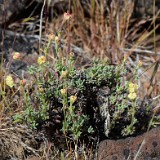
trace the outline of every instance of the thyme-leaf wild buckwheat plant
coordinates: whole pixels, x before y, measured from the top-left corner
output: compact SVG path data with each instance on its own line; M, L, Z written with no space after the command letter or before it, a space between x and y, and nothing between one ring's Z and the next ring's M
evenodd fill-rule
M66 56L61 54L61 34L63 34L60 30L56 36L50 35L47 43L45 47L41 49L41 55L37 58L37 63L28 68L28 72L32 78L32 83L31 87L25 88L22 84L24 99L23 104L24 108L21 114L17 114L13 117L15 122L21 123L25 123L34 129L46 130L46 132L53 141L56 140L65 139L66 144L68 147L68 141L74 144L75 155L77 156L79 142L84 142L84 140L96 140L103 135L110 138L117 138L136 134L140 131L146 130L149 124L149 120L151 119L151 110L147 110L150 106L147 104L142 103L138 96L137 73L138 68L142 66L138 65L135 69L134 77L132 81L127 81L125 78L128 73L125 66L126 60L126 57L120 65L110 65L108 61L104 60L93 60L90 67L82 69L77 69L75 65L75 58L74 53L66 53ZM55 56L48 52L53 40L55 43ZM64 20L62 23L68 22L73 17L67 12L64 16ZM11 81L11 76L6 80L8 85L12 86ZM143 126L139 124L142 120L144 122Z

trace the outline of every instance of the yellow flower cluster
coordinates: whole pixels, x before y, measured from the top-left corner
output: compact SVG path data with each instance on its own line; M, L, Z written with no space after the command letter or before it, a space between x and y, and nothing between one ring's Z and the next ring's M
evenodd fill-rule
M40 65L45 63L46 61L46 57L44 56L40 56L37 61L38 64Z
M131 100L135 100L137 96L138 95L134 92L130 93L129 92L128 98Z
M63 88L65 89L61 89L60 91L63 96L65 96L67 93L67 89Z
M72 104L77 100L77 96L72 96L74 95L70 96L70 103Z
M72 15L70 13L66 12L64 14L64 20L66 21L71 19L72 17Z
M72 51L71 53L70 51L69 56L73 58L74 57L74 53Z
M57 44L60 40L60 37L59 36L55 36L55 41Z
M136 92L138 88L138 85L131 82L130 81L128 89L130 93L132 92Z
M139 67L141 67L143 63L141 62L143 61L139 61L138 64Z
M13 59L16 60L20 60L22 57L20 53L18 52L14 52L13 55Z
M128 57L128 55L124 55L124 58L123 60L125 63Z
M129 93L128 98L131 100L135 100L137 96L136 91L137 93L138 85L131 82L130 82L128 87Z
M38 89L39 92L42 93L44 92L44 89L41 85Z
M53 34L49 34L48 37L48 38L50 41L54 39L54 35Z
M11 89L15 84L14 83L14 81L11 75L8 75L5 80L7 87L8 85Z
M66 71L62 71L61 76L61 78L66 78L68 74L68 73L67 69Z

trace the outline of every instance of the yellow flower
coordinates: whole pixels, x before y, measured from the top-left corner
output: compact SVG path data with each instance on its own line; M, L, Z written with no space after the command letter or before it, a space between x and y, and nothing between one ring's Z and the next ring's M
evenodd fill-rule
M15 84L14 83L14 81L11 75L8 75L6 78L5 83L6 81L7 87L8 85L11 89Z
M49 34L48 36L49 40L53 40L54 39L54 35L53 34Z
M55 41L57 44L60 40L59 36L55 36Z
M77 96L70 96L70 103L72 104L77 100Z
M64 14L64 20L66 20L66 21L71 19L72 17L72 15L70 13L66 12Z
M139 61L138 64L139 67L141 67L143 63L141 62L143 61Z
M138 88L138 85L131 82L130 81L128 89L130 93L136 92Z
M60 91L63 96L67 94L67 89L61 89Z
M74 53L72 52L70 52L69 55L70 57L74 57Z
M109 58L108 57L104 57L103 62L104 64L108 64L109 62Z
M68 74L68 73L67 69L66 71L62 71L61 76L61 78L66 78Z
M13 55L13 59L15 60L23 58L22 57L20 53L18 52L14 52Z
M133 92L129 94L128 97L130 100L135 100L137 96L138 95L134 92Z
M126 62L126 61L128 57L129 56L125 54L124 57L123 61Z
M38 89L39 92L42 93L44 92L44 89L41 85Z
M46 57L44 56L40 56L37 61L39 65L44 64L46 61Z

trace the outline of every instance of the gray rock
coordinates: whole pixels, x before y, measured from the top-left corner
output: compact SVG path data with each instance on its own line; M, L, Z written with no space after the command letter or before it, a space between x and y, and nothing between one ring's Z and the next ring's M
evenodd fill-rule
M0 3L0 25L4 24L5 23L12 18L12 21L20 12L20 11L24 9L26 5L28 0L3 0L5 1L1 0Z

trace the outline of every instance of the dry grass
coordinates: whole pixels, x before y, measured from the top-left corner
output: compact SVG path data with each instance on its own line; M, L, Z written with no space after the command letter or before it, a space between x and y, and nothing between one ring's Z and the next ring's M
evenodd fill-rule
M158 19L158 14L154 17L149 19L133 20L132 15L133 9L135 4L125 1L125 6L122 8L116 6L120 5L114 0L110 9L106 8L106 4L102 1L99 3L96 1L91 1L91 4L85 5L89 8L85 9L78 0L72 7L74 18L71 24L71 43L79 47L83 48L88 57L96 57L101 58L108 57L111 64L117 64L121 63L124 57L129 57L126 65L132 74L135 67L140 60L143 64L142 68L139 71L140 81L139 83L142 87L142 91L143 95L140 96L144 97L145 96L154 97L159 94L159 69L155 67L159 63L158 58L160 54L158 46L159 42L159 35L154 36L155 30L159 29L159 23L155 24L155 19ZM49 23L49 31L55 32L61 22L61 18L53 19L51 23ZM65 30L62 38L66 40L67 30ZM108 10L108 15L104 14ZM155 50L155 43L157 44ZM87 56L84 54L81 56Z

